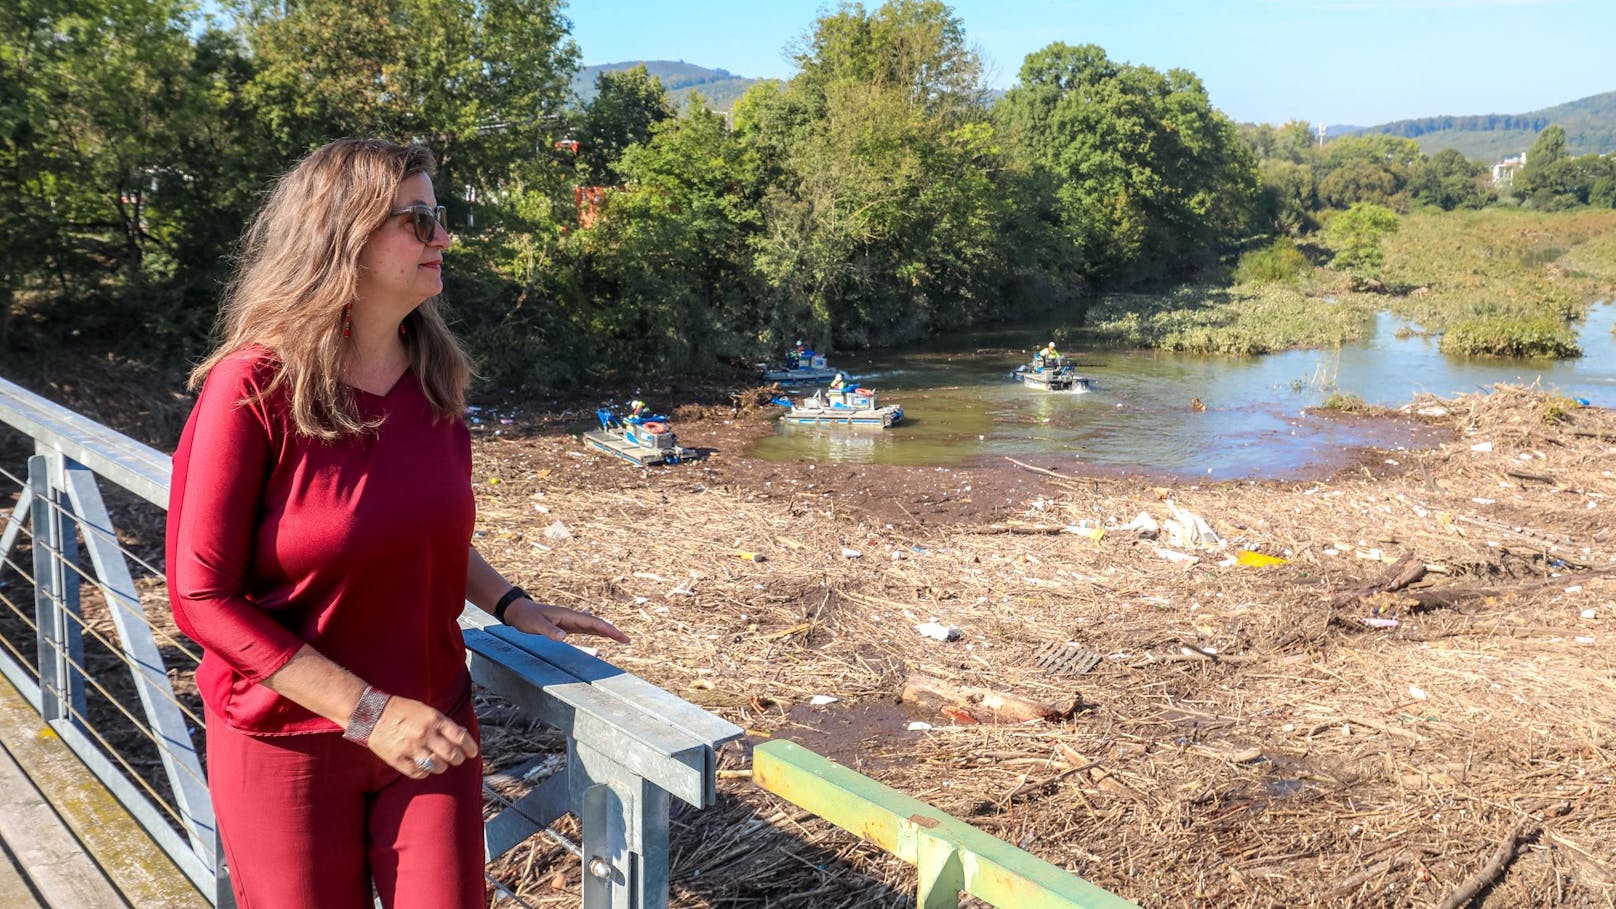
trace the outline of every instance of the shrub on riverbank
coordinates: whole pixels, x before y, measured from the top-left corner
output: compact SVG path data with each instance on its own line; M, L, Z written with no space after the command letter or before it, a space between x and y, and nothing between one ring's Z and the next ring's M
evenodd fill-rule
M1582 351L1575 341L1571 326L1566 322L1549 317L1521 318L1506 316L1488 316L1465 320L1453 325L1444 333L1439 347L1446 354L1470 356L1574 358L1582 356Z
M1163 294L1121 294L1106 296L1090 309L1089 336L1102 343L1206 354L1257 355L1298 347L1329 347L1364 338L1373 320L1373 309L1345 295L1317 295L1321 288L1305 281L1299 285L1266 283L1233 285L1229 287L1185 286Z
M1373 412L1374 408L1357 395L1337 391L1329 395L1321 406L1326 409L1334 410L1344 413L1351 413L1364 414Z
M1240 258L1235 277L1237 283L1283 283L1295 281L1312 267L1306 257L1289 238L1282 237L1275 240L1268 246L1246 252Z
M1533 351L1502 356L1565 355L1549 352L1541 339L1557 334L1573 347L1570 322L1582 317L1590 303L1608 298L1616 287L1616 211L1545 213L1511 209L1489 209L1480 211L1420 212L1404 217L1402 230L1385 240L1387 286L1424 289L1387 300L1391 311L1435 333L1451 332L1463 325L1462 336L1473 339L1493 336L1493 343L1482 346ZM1548 322L1558 323L1558 332L1547 332ZM1453 347L1452 353L1472 352Z

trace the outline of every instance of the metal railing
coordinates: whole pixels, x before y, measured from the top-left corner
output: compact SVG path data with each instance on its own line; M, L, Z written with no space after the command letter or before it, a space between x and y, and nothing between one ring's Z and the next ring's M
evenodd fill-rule
M0 527L0 669L48 725L138 822L206 898L220 907L233 904L197 745L203 729L195 694L176 695L174 679L189 679L200 656L195 646L170 629L160 571L138 553L161 547L161 520L148 521L157 539L126 543L102 494L102 482L153 516L166 509L171 468L168 456L0 378L0 419L33 440L25 476L0 466L0 502L10 486L14 500ZM485 824L486 857L492 862L566 812L579 817L583 843L567 845L584 861L582 904L587 909L662 908L668 905L668 816L671 796L703 809L716 801L716 749L742 729L569 645L515 633L470 607L461 619L475 682L568 736L566 766L514 801L485 784L486 798L502 807ZM97 589L105 603L87 616L81 593Z

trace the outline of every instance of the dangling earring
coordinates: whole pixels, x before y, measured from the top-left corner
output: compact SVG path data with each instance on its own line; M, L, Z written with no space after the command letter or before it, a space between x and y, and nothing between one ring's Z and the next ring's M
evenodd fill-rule
M399 335L403 336L407 335L406 324L401 321L398 327Z
M346 303L343 309L342 335L345 339L351 337L352 321L352 303Z

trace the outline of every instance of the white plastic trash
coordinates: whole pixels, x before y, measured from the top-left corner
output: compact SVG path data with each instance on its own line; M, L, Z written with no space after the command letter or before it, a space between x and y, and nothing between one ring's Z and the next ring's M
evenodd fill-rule
M1122 526L1121 531L1132 531L1138 534L1141 538L1152 539L1156 538L1160 532L1160 526L1149 513L1141 511L1129 524Z
M933 620L914 625L916 631L926 637L945 642L958 641L963 635L963 631L959 627L945 626Z

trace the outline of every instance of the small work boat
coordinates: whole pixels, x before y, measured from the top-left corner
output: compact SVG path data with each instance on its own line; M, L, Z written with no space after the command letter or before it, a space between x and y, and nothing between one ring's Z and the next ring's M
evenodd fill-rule
M1075 364L1066 363L1063 358L1057 357L1050 359L1038 356L1032 363L1019 366L1011 375L1013 379L1028 386L1050 391L1088 391L1090 387L1090 378L1078 375Z
M620 417L610 408L599 408L596 413L601 429L583 433L583 441L590 447L617 456L638 466L661 464L675 464L695 456L694 450L679 446L665 415L645 414Z
M786 366L780 369L764 369L761 376L762 381L787 386L828 385L841 370L828 366L824 356L807 351L801 357L794 356L788 359Z
M899 405L881 405L875 391L863 387L833 391L821 390L795 403L782 419L792 423L810 425L862 426L889 428L901 422L904 413Z

